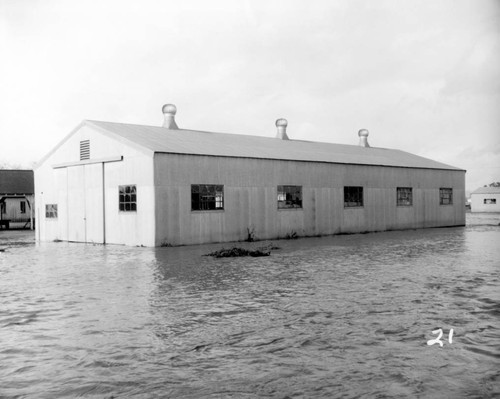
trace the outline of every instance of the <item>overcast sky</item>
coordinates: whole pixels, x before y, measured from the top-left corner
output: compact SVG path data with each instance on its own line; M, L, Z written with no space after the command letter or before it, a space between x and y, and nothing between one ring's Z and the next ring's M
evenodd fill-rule
M318 0L310 1L234 0L188 1L142 0L138 1L0 0L0 163L30 168L84 119L151 125L162 125L162 104L175 103L178 110L176 119L179 127L220 132L274 137L276 118L287 118L289 138L357 145L359 128L368 128L370 146L404 150L467 170L466 183L468 191L500 179L500 0Z

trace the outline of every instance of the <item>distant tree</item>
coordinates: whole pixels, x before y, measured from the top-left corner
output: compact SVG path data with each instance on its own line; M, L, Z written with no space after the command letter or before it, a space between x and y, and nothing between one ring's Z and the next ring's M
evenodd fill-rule
M11 164L7 162L0 162L0 169L22 169L20 165L18 164Z

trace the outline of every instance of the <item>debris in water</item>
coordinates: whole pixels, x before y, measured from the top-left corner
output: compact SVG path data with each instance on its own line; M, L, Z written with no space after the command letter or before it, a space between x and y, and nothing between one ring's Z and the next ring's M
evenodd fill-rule
M248 256L255 257L270 256L270 251L265 248L260 248L252 250L248 250L243 248L235 247L229 249L221 248L223 249L204 255L206 256L210 256L218 258L225 257L241 257Z

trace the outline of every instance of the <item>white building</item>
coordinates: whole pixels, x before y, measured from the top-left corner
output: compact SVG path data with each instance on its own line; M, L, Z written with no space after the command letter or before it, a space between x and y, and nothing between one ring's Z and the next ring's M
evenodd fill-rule
M471 212L500 212L500 187L482 187L477 189L471 193Z
M360 145L345 145L294 140L289 140L286 132L287 122L281 118L276 123L278 133L272 138L179 129L175 121L176 106L165 105L163 127L158 127L91 121L84 121L75 129L39 163L35 171L35 190L37 197L38 239L151 246L192 244L244 240L250 236L256 239L275 239L289 235L310 236L447 226L465 226L465 171L454 167L398 150L370 147L367 141L368 131L359 131Z

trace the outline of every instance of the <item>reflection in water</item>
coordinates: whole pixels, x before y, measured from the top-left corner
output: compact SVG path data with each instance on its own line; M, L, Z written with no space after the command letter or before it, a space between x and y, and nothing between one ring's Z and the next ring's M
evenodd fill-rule
M202 256L224 245L150 249L58 243L35 245L25 235L0 241L0 295L0 397L65 397L319 397L492 397L500 393L498 370L500 354L498 347L500 306L498 255L500 215L468 215L468 227L328 237L274 242L281 247L269 257L220 259ZM439 327L444 331L443 346L425 344ZM451 345L447 339L450 329L455 330ZM256 247L264 243L244 243L240 246Z

